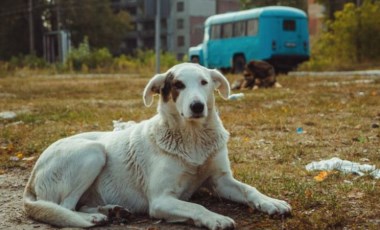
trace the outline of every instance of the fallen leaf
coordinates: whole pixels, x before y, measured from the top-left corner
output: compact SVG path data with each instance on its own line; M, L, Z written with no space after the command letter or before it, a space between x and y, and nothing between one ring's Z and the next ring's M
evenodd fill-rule
M305 189L305 196L308 198L312 198L313 197L313 193L311 189L307 189L306 191Z
M324 181L328 176L330 174L326 171L321 171L318 175L313 178L318 182Z
M22 159L24 155L22 152L17 152L16 155L17 158Z

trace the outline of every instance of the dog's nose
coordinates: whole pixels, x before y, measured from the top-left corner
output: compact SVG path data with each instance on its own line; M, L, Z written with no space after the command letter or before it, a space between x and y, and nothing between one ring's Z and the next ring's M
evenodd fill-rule
M200 102L193 102L190 106L191 111L196 114L199 114L203 112L204 108L204 104Z

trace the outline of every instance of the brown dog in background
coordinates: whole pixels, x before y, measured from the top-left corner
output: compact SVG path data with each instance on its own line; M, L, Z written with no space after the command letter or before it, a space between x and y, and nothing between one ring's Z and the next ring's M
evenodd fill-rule
M250 62L246 64L244 72L243 71L244 78L236 81L232 85L232 89L239 89L244 88L253 89L262 88L275 87L277 88L282 87L276 80L276 76L274 68L272 65L264 61L254 61L250 61Z

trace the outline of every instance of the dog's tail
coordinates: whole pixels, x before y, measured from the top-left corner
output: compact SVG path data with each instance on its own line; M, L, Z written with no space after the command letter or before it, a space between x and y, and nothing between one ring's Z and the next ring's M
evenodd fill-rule
M46 223L59 227L76 227L85 228L94 226L95 224L83 218L77 213L69 209L63 207L55 203L47 201L42 200L38 200L33 192L29 182L28 183L25 189L23 198L24 208L25 211L28 216L38 221Z

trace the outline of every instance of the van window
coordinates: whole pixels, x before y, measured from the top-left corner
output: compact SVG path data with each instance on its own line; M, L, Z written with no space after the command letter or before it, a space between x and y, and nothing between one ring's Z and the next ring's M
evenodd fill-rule
M245 36L246 26L246 21L239 21L234 23L234 30L233 35L234 37L238 37Z
M252 19L247 21L247 34L248 36L252 35L256 35L258 32L258 20L256 19Z
M227 24L222 24L222 38L231 38L233 34L233 24L231 23L225 23Z
M219 24L215 24L217 25L212 25L211 30L211 34L210 39L220 39L221 37L221 25Z
M296 29L296 24L295 20L284 20L283 23L283 30L286 31L295 31Z

